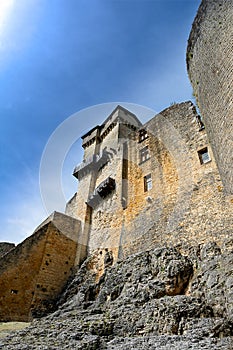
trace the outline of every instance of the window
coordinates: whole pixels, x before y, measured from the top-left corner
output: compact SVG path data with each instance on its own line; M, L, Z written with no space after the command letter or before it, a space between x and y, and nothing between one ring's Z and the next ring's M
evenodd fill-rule
M149 159L150 155L149 157L149 149L147 145L145 148L144 146L144 148L140 150L140 163L141 163Z
M144 179L144 192L146 192L152 189L152 179L151 174L149 174L145 176Z
M89 197L86 203L90 207L95 208L101 201L101 199L103 199L109 195L109 194L115 190L116 186L115 180L113 178L109 177L108 178L99 184L94 191Z
M198 151L198 154L201 165L202 164L209 163L207 162L211 161L210 156L208 152L208 148L206 147Z
M18 294L18 290L12 289L11 292L11 294Z
M197 122L199 127L199 131L204 130L202 129L206 129L205 128L204 124L200 115L198 115L196 116L196 120Z
M141 142L145 140L147 137L148 139L148 135L147 130L143 129L139 131L139 142Z

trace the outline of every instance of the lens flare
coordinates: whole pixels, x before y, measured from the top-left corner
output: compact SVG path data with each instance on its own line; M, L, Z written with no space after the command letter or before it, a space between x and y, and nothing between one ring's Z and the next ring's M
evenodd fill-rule
M6 25L10 14L13 8L13 6L15 2L15 0L0 0L0 34Z

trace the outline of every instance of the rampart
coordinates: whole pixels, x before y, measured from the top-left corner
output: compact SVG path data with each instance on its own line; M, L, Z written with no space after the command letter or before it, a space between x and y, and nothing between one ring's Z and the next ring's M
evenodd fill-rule
M77 220L65 216L64 214L57 213L53 215L28 238L15 248L11 250L0 259L0 283L1 287L0 300L0 321L28 321L34 316L39 316L45 312L45 310L49 310L58 296L72 272L73 267L75 263L77 248L77 237L80 224ZM66 236L55 224L62 219L66 226L70 226L70 234L72 238Z
M233 75L233 25L233 7L232 0L203 0L200 6L196 17L194 21L188 42L187 55L187 66L190 79L193 87L193 91L202 116L206 126L208 137L212 147L225 190L229 194L233 195L233 172L232 168L233 158L233 101L232 97Z

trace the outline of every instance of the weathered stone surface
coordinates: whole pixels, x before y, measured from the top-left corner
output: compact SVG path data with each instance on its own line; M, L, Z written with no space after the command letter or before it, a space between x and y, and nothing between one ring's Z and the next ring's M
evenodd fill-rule
M32 235L0 260L0 320L27 320L32 316L43 316L47 309L52 309L54 301L61 292L74 266L79 265L87 255L99 249L98 261L92 261L93 273L97 272L95 283L102 275L107 265L138 252L162 245L171 246L179 244L184 253L186 246L212 241L219 244L232 233L232 213L233 205L223 193L218 171L210 149L208 162L201 163L198 154L199 150L209 148L205 130L200 128L199 117L193 104L189 101L170 106L143 126L132 113L118 106L99 128L99 134L94 128L86 135L84 159L77 171L80 182L77 195L67 205L67 215L55 212L42 223ZM166 278L160 274L150 288L161 296L167 295L171 296L184 292L187 270L176 276L177 272L180 268L180 262L171 258L167 266L168 270ZM114 279L119 282L114 291L102 290L99 297L113 299L129 281L125 278L121 282L118 275ZM145 300L152 292L144 289L143 281L132 276L142 289L131 292L143 293ZM145 188L145 179L148 175L153 184L149 189ZM148 157L142 160L141 156L146 148ZM98 285L94 285L91 294L97 293ZM213 276L209 276L209 284L213 285ZM146 136L142 141L139 137L145 131ZM173 274L179 280L176 284ZM158 289L152 286L157 283Z
M187 64L189 75L193 88L194 94L202 116L206 126L208 137L212 147L225 189L228 194L233 194L233 173L231 165L233 161L233 149L232 145L233 131L233 117L232 90L233 72L232 68L233 60L232 52L233 44L233 11L232 0L202 0L196 17L193 24L188 43L187 54Z
M225 242L224 246L220 247L215 244L209 244L190 248L190 256L184 256L175 249L162 247L133 255L124 260L119 261L114 265L108 264L110 251L98 252L86 260L70 282L59 301L57 311L50 315L39 320L34 320L30 327L1 339L0 349L56 349L60 348L69 349L107 349L111 350L126 349L161 349L165 350L208 349L230 349L233 335L230 303L227 301L231 299L232 254L229 250L230 242ZM221 293L217 293L221 286ZM103 265L106 260L107 264Z
M1 311L4 316L9 314L18 317L28 317L29 310L35 316L43 316L50 306L57 308L55 312L39 320L34 320L28 328L0 340L0 349L140 349L184 349L232 349L233 321L233 287L232 194L232 104L231 99L232 93L230 81L232 77L232 28L233 9L231 0L202 0L189 40L187 59L188 67L194 90L207 130L208 138L194 106L189 102L174 105L166 109L143 126L133 114L118 106L102 125L94 128L83 137L84 162L74 171L80 181L79 191L67 205L67 214L82 221L82 235L74 239L70 235L70 222L74 219L68 219L68 225L64 224L60 214L56 214L40 227L41 235L34 235L19 247L5 255L0 267L2 288ZM110 176L115 184L103 196L104 201L97 201L92 207L90 200ZM91 253L69 282L62 294L61 290L68 278L63 278L73 266L85 256L87 246ZM56 291L50 303L44 283L49 287L56 285ZM149 174L154 186L145 189L145 179ZM208 148L208 162L201 161L200 154ZM64 263L63 259L71 250L73 263ZM145 160L140 156L145 148L149 151ZM137 137L144 132L149 136L141 140ZM35 282L39 276L38 291L34 292ZM212 145L217 162L217 168L208 139ZM36 303L37 308L30 307L32 298ZM46 268L51 262L52 268L48 274ZM220 172L225 188L224 193L219 174ZM47 258L53 251L52 262ZM64 231L65 238L57 231ZM74 247L78 240L79 248ZM152 246L158 248L148 250ZM14 281L17 287L12 287Z
M233 256L232 251L222 249L222 254L219 247L215 243L211 243L203 247L200 256L200 260L194 275L195 277L191 286L190 292L197 297L204 297L208 305L211 305L214 317L225 317L229 322L233 322ZM224 242L224 245L229 247L231 240Z
M15 244L6 242L0 242L0 257L2 256L15 247Z
M96 133L96 128L88 133L84 153L83 161L78 167L76 172L83 171L79 175L79 185L77 193L67 205L66 213L82 221L82 243L88 245L88 251L92 252L99 248L108 248L112 250L114 260L128 256L134 253L148 249L152 246L175 244L189 245L208 242L212 240L221 243L225 237L232 232L232 216L233 204L222 190L222 184L212 151L208 141L205 128L200 126L200 117L191 100L168 107L143 125L130 126L130 119L136 121L136 117L127 112L119 106L99 128L99 137ZM209 158L207 162L201 163L199 153L202 149L207 149ZM148 175L151 180L150 190L145 188L145 179ZM111 178L112 186L107 186L102 197L100 188L108 183ZM142 141L140 137L142 131L146 132L146 136ZM141 155L146 150L147 158L142 160ZM112 128L106 128L111 118Z
M33 234L20 244L13 249L9 250L5 255L0 258L0 321L27 321L32 319L32 317L43 315L49 310L53 309L55 301L63 289L73 270L76 258L78 234L77 230L80 226L80 222L63 214L55 213L39 226Z

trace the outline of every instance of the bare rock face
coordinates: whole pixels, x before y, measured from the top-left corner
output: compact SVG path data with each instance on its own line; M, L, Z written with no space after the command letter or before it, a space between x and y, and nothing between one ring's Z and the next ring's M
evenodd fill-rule
M233 322L233 250L233 239L226 241L223 245L222 250L214 243L210 243L204 246L201 251L200 258L201 260L196 271L194 280L192 282L190 291L193 296L203 298L207 304L211 306L214 318L223 317L232 324Z
M111 350L126 349L160 349L164 350L207 349L230 349L232 340L232 242L228 241L221 248L211 242L205 246L191 247L189 255L185 256L175 249L164 247L133 255L112 265L111 252L109 251L99 252L86 260L70 282L57 304L57 311L38 320L34 320L31 326L0 341L0 349L56 349L60 348L69 349L107 349Z

